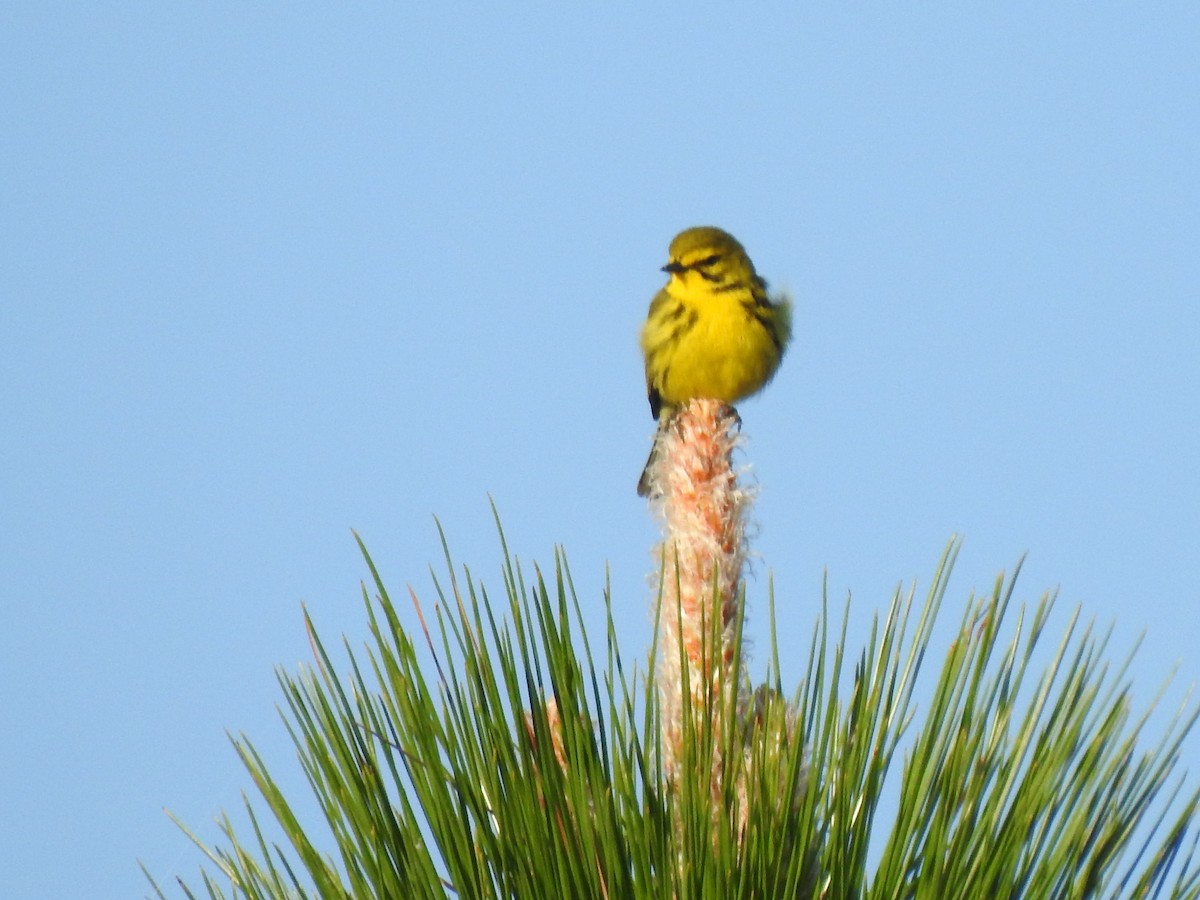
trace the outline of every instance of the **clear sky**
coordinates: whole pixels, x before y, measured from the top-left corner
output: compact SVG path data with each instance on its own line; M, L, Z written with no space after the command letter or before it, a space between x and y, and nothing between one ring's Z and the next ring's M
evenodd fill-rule
M646 649L653 522L633 489L652 433L635 339L672 235L689 225L718 224L741 238L765 278L796 295L796 341L771 389L740 407L759 487L751 633L763 641L767 576L774 576L787 673L798 679L825 571L835 601L853 592L852 645L900 582L924 589L950 535L965 536L946 619L1028 551L1018 599L1061 586L1060 630L1072 605L1114 630L1110 655L1118 660L1146 633L1130 677L1143 702L1178 663L1174 702L1200 674L1200 390L1200 12L1195 4L970 4L823 11L697 3L659 10L321 8L299 4L22 3L0 8L0 850L7 898L130 897L146 893L137 858L162 878L194 874L202 859L161 812L168 806L207 838L250 786L224 731L249 733L294 798L307 792L274 705L283 701L272 669L310 659L300 613L306 602L329 643L366 638L358 581L367 575L349 531L358 529L397 596L408 582L429 599L439 516L457 559L497 590L500 558L488 494L521 561L548 566L562 543L585 605L599 607L608 566L626 656ZM1185 765L1200 769L1200 736L1188 742Z

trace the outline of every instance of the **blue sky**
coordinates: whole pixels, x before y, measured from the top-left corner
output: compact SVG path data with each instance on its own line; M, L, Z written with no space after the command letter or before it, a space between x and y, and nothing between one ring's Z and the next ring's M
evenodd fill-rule
M774 577L784 647L806 645L825 571L835 600L853 592L852 643L900 582L924 588L950 535L965 536L946 619L1028 551L1018 599L1061 586L1060 628L1074 603L1112 632L1114 660L1146 634L1129 676L1143 702L1178 663L1173 703L1199 674L1200 475L1200 165L1200 14L1193 5L801 10L702 4L659 10L317 8L304 6L13 3L0 10L0 479L0 718L0 817L8 897L142 896L139 857L161 878L194 875L201 857L161 813L168 806L206 838L250 786L224 734L247 732L296 798L306 790L274 705L282 700L272 669L308 661L302 601L330 640L366 638L358 581L367 575L349 532L359 530L396 595L408 583L428 598L440 517L456 558L497 587L500 552L487 502L493 496L516 555L545 566L562 543L584 602L599 608L607 565L627 657L646 648L653 522L633 489L652 434L635 338L672 236L687 225L718 224L739 236L768 280L796 295L796 341L771 389L740 408L759 487L751 633L763 640L767 575ZM1200 738L1191 739L1183 763L1195 770Z

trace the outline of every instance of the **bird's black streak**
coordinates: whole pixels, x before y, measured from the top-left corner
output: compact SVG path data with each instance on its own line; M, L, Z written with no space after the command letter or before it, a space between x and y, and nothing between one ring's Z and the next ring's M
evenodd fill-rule
M744 309L749 317L755 320L767 333L778 353L782 353L783 349L779 336L775 328L771 313L772 305L768 302L751 306L743 303Z

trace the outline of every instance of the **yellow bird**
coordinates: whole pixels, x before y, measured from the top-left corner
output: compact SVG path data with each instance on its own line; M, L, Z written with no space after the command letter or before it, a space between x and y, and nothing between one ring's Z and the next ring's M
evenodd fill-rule
M651 411L662 432L679 406L694 398L712 398L731 404L761 390L775 374L791 336L791 303L784 297L769 297L766 282L759 276L741 244L727 232L715 227L693 227L678 234L669 247L668 281L651 302L640 340L645 362L646 384ZM649 471L656 455L657 439L638 484L638 495L649 496Z

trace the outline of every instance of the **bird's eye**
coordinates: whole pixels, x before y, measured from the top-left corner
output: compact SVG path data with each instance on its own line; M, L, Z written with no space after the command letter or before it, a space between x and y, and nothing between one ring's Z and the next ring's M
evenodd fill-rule
M721 259L720 254L713 254L711 255L699 260L693 264L693 268L706 268L712 266Z

